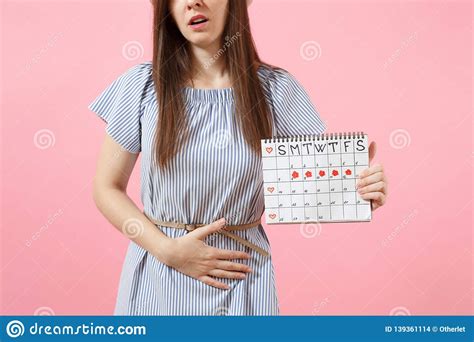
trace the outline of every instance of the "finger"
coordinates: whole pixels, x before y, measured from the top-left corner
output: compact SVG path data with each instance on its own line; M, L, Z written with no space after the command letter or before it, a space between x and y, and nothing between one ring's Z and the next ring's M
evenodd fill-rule
M362 198L366 200L373 200L378 202L379 204L383 205L385 202L385 194L384 194L381 192L371 192L369 193L368 193L361 195Z
M376 153L377 147L375 141L372 141L369 145L369 164L372 161Z
M217 259L250 259L251 257L248 253L241 251L222 249L212 247L211 252L213 257Z
M217 260L215 264L214 265L215 268L225 270L231 271L246 272L252 272L252 269L248 266L244 264L233 262L222 260Z
M384 187L384 192L386 196L388 192L388 181L386 176L384 172L383 175L382 181L383 181L385 186Z
M356 189L358 189L366 186L372 184L376 183L380 181L383 181L383 173L381 172L377 172L361 179L356 180Z
M379 163L376 163L376 164L363 170L359 173L359 178L363 178L371 175L372 174L379 172L383 172L383 165Z
M221 278L240 279L244 279L246 275L245 273L239 272L232 272L219 269L215 269L208 272L208 274L212 276Z
M227 285L214 279L209 276L203 276L198 279L200 280L204 283L211 286L222 289L227 289L231 288Z
M222 229L225 225L225 218L222 218L216 221L215 221L208 225L204 226L201 227L190 232L190 233L195 235L197 238L202 240L207 236Z
M381 181L374 183L358 189L359 194L363 194L371 192L381 192L386 193L385 188L386 190L386 186L384 181Z
M380 207L379 203L378 205L377 202L373 201L375 202L372 202L372 207L371 205L372 211L374 211Z

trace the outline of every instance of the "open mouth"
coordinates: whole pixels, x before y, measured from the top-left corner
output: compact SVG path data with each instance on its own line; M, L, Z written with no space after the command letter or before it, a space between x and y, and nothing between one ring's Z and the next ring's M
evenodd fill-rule
M208 21L209 19L205 16L201 14L193 16L189 21L188 24L189 25L193 27L198 27L201 25L202 25Z
M193 21L189 24L192 26L201 24L208 21L208 19L207 19L201 18L203 19L198 19L194 21Z

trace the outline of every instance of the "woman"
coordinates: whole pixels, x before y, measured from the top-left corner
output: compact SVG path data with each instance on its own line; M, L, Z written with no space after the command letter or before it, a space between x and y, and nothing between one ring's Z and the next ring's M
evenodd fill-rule
M261 169L260 139L267 137L323 133L325 126L304 89L289 72L262 62L257 54L249 28L247 3L237 0L159 0L154 3L154 41L153 62L136 64L110 84L89 107L107 123L105 139L100 154L94 186L94 200L105 217L131 240L123 267L115 310L115 315L278 315L279 310L269 241L259 220L264 211L263 184ZM372 199L373 210L385 202L386 185L381 165L376 165L365 170L365 176L360 180L365 199ZM126 194L128 179L141 151L141 197L144 207L143 213ZM240 229L225 234L223 227L235 227ZM376 145L371 144L371 157Z

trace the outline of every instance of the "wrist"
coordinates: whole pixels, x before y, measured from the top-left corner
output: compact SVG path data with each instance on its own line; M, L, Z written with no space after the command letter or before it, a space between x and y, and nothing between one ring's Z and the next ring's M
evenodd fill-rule
M171 261L174 249L175 243L175 239L165 236L157 246L153 254L158 260L167 265L169 265Z

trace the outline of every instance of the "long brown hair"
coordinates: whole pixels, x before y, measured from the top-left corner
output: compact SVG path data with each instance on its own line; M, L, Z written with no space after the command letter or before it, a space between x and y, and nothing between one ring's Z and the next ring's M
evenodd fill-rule
M153 79L155 86L159 110L157 124L155 132L155 159L160 167L164 167L186 142L188 135L183 97L175 95L181 95L182 86L191 79L191 60L189 43L179 30L170 14L168 0L154 0L153 37ZM263 64L273 68L270 64L262 62L259 57L250 30L249 20L246 1L238 0L228 0L228 15L222 36L222 47L229 38L239 36L226 45L225 54L220 58L225 58L225 65L229 73L233 85L236 114L246 142L256 153L260 153L260 139L271 137L271 116L257 72L259 66Z

